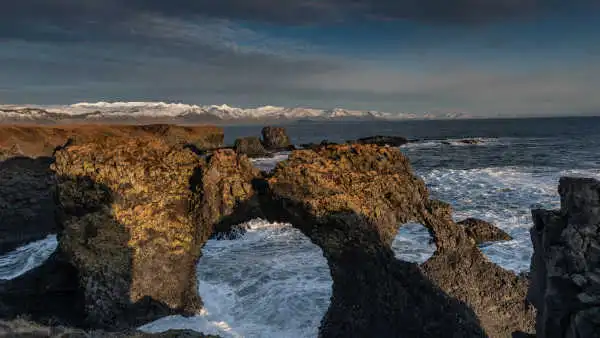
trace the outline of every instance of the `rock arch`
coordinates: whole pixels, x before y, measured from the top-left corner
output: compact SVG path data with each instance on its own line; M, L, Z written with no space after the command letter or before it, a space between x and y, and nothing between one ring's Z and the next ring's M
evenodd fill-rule
M372 145L343 145L296 151L267 177L262 177L246 158L226 149L215 151L203 157L153 138L127 139L113 138L100 142L70 146L57 152L54 168L58 175L58 201L64 227L60 240L60 253L79 270L79 285L86 295L85 301L87 317L102 324L127 321L127 311L115 319L109 310L150 297L150 304L164 305L169 312L192 313L201 307L194 270L203 245L211 234L229 230L231 226L256 217L292 224L323 250L333 279L333 293L330 307L320 326L320 337L402 336L407 337L465 337L498 336L515 331L529 331L529 311L520 295L524 281L487 261L461 227L452 221L450 205L430 199L424 182L413 174L407 158L397 149ZM411 221L421 223L429 229L437 247L435 255L421 266L395 259L390 245L400 225ZM117 261L128 250L134 262L130 269ZM155 312L143 313L143 305L137 319L151 319ZM493 306L509 306L501 312Z

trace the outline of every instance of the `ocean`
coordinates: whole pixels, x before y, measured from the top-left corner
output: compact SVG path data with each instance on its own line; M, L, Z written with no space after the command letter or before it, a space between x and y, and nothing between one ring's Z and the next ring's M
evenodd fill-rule
M371 122L301 122L284 125L295 144L326 141L337 142L375 135L395 135L417 140L400 148L409 158L416 173L424 179L433 197L453 204L455 220L474 217L490 221L510 234L514 240L482 245L482 249L489 259L507 269L519 272L528 271L532 249L528 231L532 224L530 208L559 208L557 187L559 177L567 175L600 178L600 117L577 118ZM205 310L200 316L188 318L173 316L146 325L141 328L152 333L173 328L188 328L229 337L316 337L320 321L328 306L331 292L331 280L326 262L320 250L297 230L286 224L273 224L258 219L248 223L249 230L243 237L233 240L210 240L203 250L203 256L198 264L199 292L205 303ZM0 258L0 279L11 279L42 263L56 248L56 236L50 236L44 240L32 243ZM424 262L435 249L426 230L420 224L405 224L392 244L398 258L414 262ZM226 143L231 144L239 136L259 136L262 125L225 126ZM253 160L258 167L268 170L287 157L287 153L279 153L275 157ZM480 142L474 145L467 145L457 141L464 138L477 138Z

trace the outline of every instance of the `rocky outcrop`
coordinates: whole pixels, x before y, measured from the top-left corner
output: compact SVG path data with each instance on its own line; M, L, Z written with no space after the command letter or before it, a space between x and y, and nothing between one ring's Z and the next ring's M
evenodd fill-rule
M200 161L193 152L171 147L161 140L142 138L125 140L109 139L105 142L71 146L56 153L56 161L53 167L58 177L58 200L63 230L59 238L59 251L79 272L79 284L84 293L86 321L93 326L112 328L130 327L172 313L194 314L201 309L202 303L197 293L195 265L200 255L200 249L207 237L196 227L201 205L195 192Z
M270 220L290 222L321 248L328 262L333 281L333 293L330 307L321 324L320 337L482 337L484 333L473 311L465 304L447 295L424 276L415 264L396 260L390 246L400 224L416 219L432 219L427 209L428 197L424 182L412 174L408 160L396 149L371 146L345 146L326 147L317 151L305 150L293 152L288 160L278 165L269 179L258 186L264 211Z
M372 144L380 146L384 146L386 145L394 147L400 146L409 142L406 138L397 136L384 136L378 135L369 137L361 138L354 141L350 141L349 143L362 144Z
M266 150L258 137L245 137L243 138L239 138L235 140L234 147L236 153L245 155L249 157L264 157L270 155Z
M0 255L30 242L44 238L49 234L57 232L57 226L54 216L55 211L53 174L50 168L51 158L43 157L32 159L24 157L14 157L0 162Z
M463 226L466 232L469 237L473 238L478 245L484 243L488 242L492 242L512 240L511 236L491 223L479 219L473 218L468 218L464 220L456 223Z
M106 124L84 125L63 125L44 126L38 125L10 125L0 126L0 153L9 153L18 147L20 153L26 156L34 157L43 156L51 156L56 148L63 145L69 140L74 143L101 142L109 138L120 137L153 137L158 138L171 145L178 145L189 144L199 149L211 149L223 146L224 138L223 128L211 126L181 126L164 124L144 125L110 125Z
M432 218L421 223L428 227L434 238L437 248L433 256L421 266L424 274L443 290L452 296L468 304L472 307L489 337L509 337L515 332L530 333L534 332L535 320L535 310L525 302L528 285L528 280L524 277L503 269L487 259L477 246L475 240L468 235L465 229L452 221L452 209L448 204L437 201L428 205ZM429 224L438 224L433 227Z
M198 182L197 189L200 205L198 223L208 225L203 227L201 231L208 231L202 238L215 234L226 234L231 231L232 227L250 219L262 216L261 209L253 188L253 181L260 176L259 170L252 165L246 156L238 156L233 150L223 149L214 152L203 160L198 173Z
M160 139L150 138L129 139L115 138L99 143L72 145L58 151L53 168L56 172L59 221L63 229L59 236L59 249L45 264L14 280L0 283L0 318L13 318L24 314L44 323L61 323L68 326L101 328L112 331L130 328L169 314L194 314L203 306L196 287L196 264L204 244L214 232L227 232L234 225L253 215L260 216L251 181L259 174L246 157L227 149L217 150L202 158L191 151L169 145Z
M269 177L261 178L246 157L227 149L217 150L203 157L160 139L143 137L138 139L108 138L88 144L77 143L57 151L54 167L58 176L59 221L63 228L57 255L75 269L77 292L86 324L111 329L128 328L170 313L192 314L203 305L197 293L195 270L202 246L213 232L227 232L233 225L260 215L273 221L290 222L321 248L328 262L334 284L331 305L321 324L320 337L402 336L407 337L506 337L517 331L532 332L534 313L524 302L527 281L489 262L463 227L453 222L451 207L445 203L430 199L424 182L414 175L407 159L398 149L373 145L337 145L293 152L288 160L278 164ZM395 259L391 246L400 224L417 221L428 228L437 247L435 255L421 266Z
M264 146L267 150L274 151L287 150L291 145L290 139L286 132L285 128L281 127L274 127L268 126L263 128L261 132L262 136L262 142Z
M328 261L334 282L332 304L322 324L321 333L325 336L412 336L447 336L449 332L461 336L479 336L483 331L491 337L508 337L514 332L533 332L534 312L524 301L527 289L527 281L489 262L463 227L453 222L451 206L440 201L430 200L424 182L413 174L408 161L399 150L371 145L341 145L294 152L287 161L279 164L264 186L270 199L263 209L273 220L291 222L322 248ZM413 264L395 261L390 246L400 224L418 222L428 227L437 247L435 255L421 267L423 274ZM460 319L461 329L453 326L447 316Z
M538 310L537 323L537 338L551 338L600 337L600 181L594 179L568 178L560 178L559 189L561 200L561 209L556 211L532 210L534 226L530 231L534 249L531 266L531 283L528 298Z

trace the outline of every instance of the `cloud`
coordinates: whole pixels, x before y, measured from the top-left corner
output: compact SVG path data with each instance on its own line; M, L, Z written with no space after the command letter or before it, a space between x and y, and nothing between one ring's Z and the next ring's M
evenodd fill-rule
M80 25L94 20L105 23L122 21L133 15L146 14L176 17L185 19L198 16L236 20L244 20L282 24L329 24L333 22L373 19L403 19L423 21L433 23L472 24L507 19L536 17L578 9L599 10L599 3L595 0L399 0L218 0L130 0L126 1L116 0L21 0L4 3L0 15L0 22L29 21L39 20L70 25Z

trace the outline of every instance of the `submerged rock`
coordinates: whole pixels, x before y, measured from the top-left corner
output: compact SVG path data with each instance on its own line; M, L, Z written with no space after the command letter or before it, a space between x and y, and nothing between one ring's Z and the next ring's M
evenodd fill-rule
M531 266L531 282L528 298L538 310L537 321L537 337L550 338L600 337L600 181L594 179L572 178L562 177L559 184L559 191L561 198L561 210L551 211L537 209L532 211L534 226L530 231L534 249Z
M386 145L394 147L400 146L409 142L406 138L397 136L384 136L379 135L357 139L356 141L352 141L351 143L362 144L373 144L381 146L385 146Z
M448 141L442 141L442 144L449 145L451 145L455 143L470 145L474 145L481 144L482 142L481 140L477 139L460 139L462 140L452 141L454 142Z
M201 309L202 303L197 291L195 270L201 247L208 238L198 228L200 200L195 192L200 161L191 151L170 147L165 142L153 138L127 139L112 138L102 142L71 146L57 152L54 167L58 182L58 200L63 230L59 237L59 252L78 270L80 286L84 292L86 321L89 325L114 329L137 325L172 313L195 314Z
M300 146L305 149L317 150L324 147L332 145L337 145L337 143L328 141L329 140L323 140L319 143L311 143L301 144Z
M234 147L236 153L241 154L247 155L249 157L265 157L269 155L269 154L266 150L258 137L246 137L240 138L235 140Z
M288 150L291 145L290 139L286 132L285 128L281 127L274 127L268 126L263 128L261 132L262 136L262 142L264 146L267 150L274 151Z
M474 239L477 245L487 242L491 242L504 241L512 240L512 237L502 230L491 223L479 219L473 218L468 218L464 220L457 223L458 224L464 226L468 236Z

